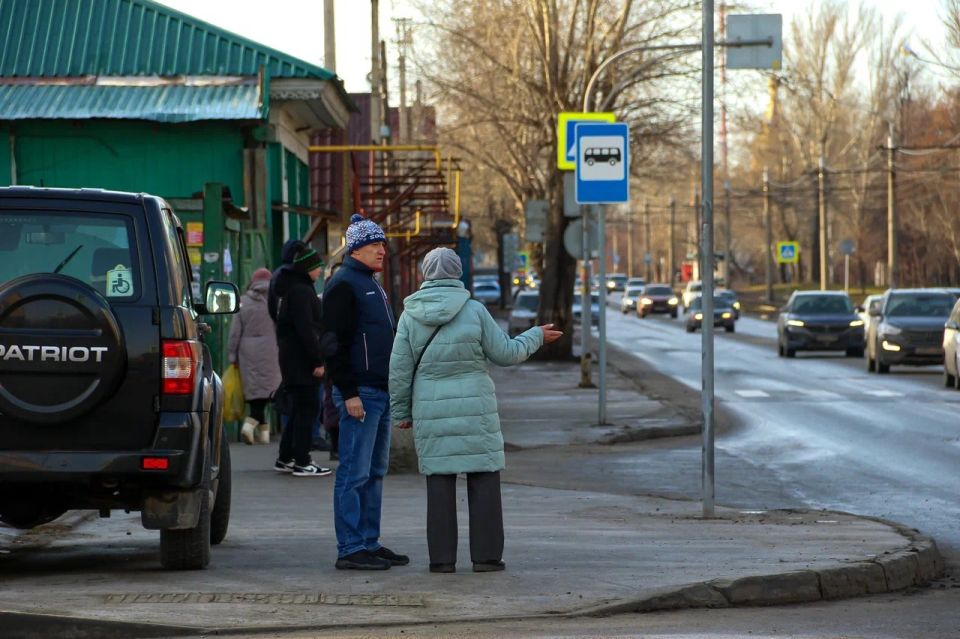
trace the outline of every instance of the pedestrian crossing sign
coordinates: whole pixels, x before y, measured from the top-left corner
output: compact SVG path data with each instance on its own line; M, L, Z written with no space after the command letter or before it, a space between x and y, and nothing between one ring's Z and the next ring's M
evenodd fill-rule
M558 117L557 134L557 167L561 170L572 171L576 169L577 149L577 142L575 134L576 125L582 123L614 123L616 119L615 113L605 112L561 112Z
M798 242L787 241L785 242L778 242L776 246L776 252L777 262L780 264L794 264L799 262L799 257L800 247Z

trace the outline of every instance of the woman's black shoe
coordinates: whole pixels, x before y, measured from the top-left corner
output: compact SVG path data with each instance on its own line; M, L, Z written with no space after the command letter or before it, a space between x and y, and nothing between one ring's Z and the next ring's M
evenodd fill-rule
M456 568L455 564L449 563L430 563L429 569L431 573L456 573Z
M496 560L494 561L489 561L473 562L473 572L486 572L505 571L505 563L501 560Z

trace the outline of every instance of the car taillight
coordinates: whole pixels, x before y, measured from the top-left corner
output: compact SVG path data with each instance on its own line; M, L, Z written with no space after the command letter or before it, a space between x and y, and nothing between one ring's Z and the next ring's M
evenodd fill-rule
M169 459L162 457L144 457L141 462L141 468L144 470L169 470Z
M163 341L162 347L163 353L162 375L163 395L187 395L193 392L200 360L200 345L197 341L181 340Z

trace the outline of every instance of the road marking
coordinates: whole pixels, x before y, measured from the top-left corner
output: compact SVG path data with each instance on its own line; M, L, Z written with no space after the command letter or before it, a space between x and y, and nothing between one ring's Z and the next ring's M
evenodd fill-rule
M817 389L801 389L801 392L811 397L826 399L838 399L842 397L840 394L830 391L823 390Z
M862 393L878 397L901 397L905 395L899 392L888 390L866 390Z
M736 390L735 393L745 398L768 398L771 396L764 391L760 390Z

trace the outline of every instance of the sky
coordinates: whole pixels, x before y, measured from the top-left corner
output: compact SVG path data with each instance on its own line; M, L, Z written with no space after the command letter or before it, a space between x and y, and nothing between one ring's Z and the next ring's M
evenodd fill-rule
M324 66L323 19L323 0L270 0L266 4L261 0L158 0L163 4L317 65ZM368 92L371 54L370 35L371 24L370 3L363 0L335 0L337 44L337 73L344 79L347 90L353 92ZM920 50L919 41L924 38L935 43L942 42L944 29L940 18L941 0L864 0L866 5L875 7L891 19L898 13L904 13L906 31L914 33L910 40L914 48ZM416 18L417 14L408 0L380 0L380 35L388 42L388 56L395 61L395 51L391 52L391 42L395 37L394 18ZM780 13L784 15L784 29L798 13L809 10L811 0L752 0L757 13Z

